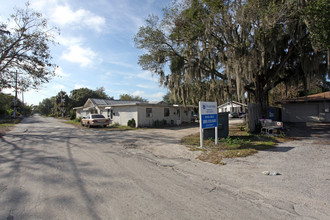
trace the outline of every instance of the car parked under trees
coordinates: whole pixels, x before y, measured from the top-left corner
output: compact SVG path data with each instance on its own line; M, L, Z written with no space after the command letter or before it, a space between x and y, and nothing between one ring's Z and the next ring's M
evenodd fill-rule
M105 127L110 124L110 120L105 118L103 115L99 114L88 114L87 116L82 118L81 123L82 126L86 126L90 128L90 127L95 126Z

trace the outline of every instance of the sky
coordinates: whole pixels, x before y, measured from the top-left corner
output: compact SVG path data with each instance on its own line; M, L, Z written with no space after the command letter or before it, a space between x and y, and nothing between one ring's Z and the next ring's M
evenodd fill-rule
M138 63L138 58L144 51L136 48L133 39L139 28L145 24L145 20L150 14L162 16L162 9L169 4L171 0L53 0L30 0L31 8L42 13L48 21L50 26L55 26L60 29L60 35L56 35L56 40L59 44L51 47L52 62L59 66L56 70L57 76L48 83L44 84L37 90L31 90L24 93L24 102L30 105L36 105L44 99L55 95L62 90L68 93L74 89L87 88L94 90L101 87L105 88L106 94L118 100L121 94L128 94L142 97L150 101L161 101L163 96L167 93L167 89L159 85L158 77L150 72L142 70ZM4 21L13 13L15 8L25 8L25 0L0 0L0 20ZM4 90L6 94L14 91ZM19 98L22 98L20 93Z

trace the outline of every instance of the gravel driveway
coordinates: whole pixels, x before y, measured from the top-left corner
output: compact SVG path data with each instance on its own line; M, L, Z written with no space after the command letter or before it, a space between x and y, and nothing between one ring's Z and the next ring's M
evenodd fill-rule
M330 179L329 126L308 125L309 132L308 137L300 137L295 141L279 144L277 148L261 152L251 157L226 160L227 165L220 166L195 160L198 152L192 152L178 142L184 136L198 131L197 127L185 127L169 129L144 129L129 131L107 131L99 129L83 129L64 124L52 118L33 117L26 119L13 130L1 138L0 147L0 219L214 219L330 219ZM261 173L266 170L273 170L282 174L275 176L267 176ZM289 131L306 130L303 126Z
M164 144L164 140L157 143L153 141L149 140L149 144L143 143L139 144L140 148L152 153L163 158L183 158L191 160L191 163L180 163L175 165L174 169L187 174L204 179L207 179L217 184L211 191L222 190L228 190L235 192L235 196L240 199L245 199L257 203L261 202L267 205L293 214L294 218L319 219L330 219L330 123L297 123L293 124L287 124L288 136L294 137L295 141L280 143L276 148L259 152L258 154L244 158L224 159L227 165L221 166L205 163L194 160L199 152L191 152L176 143L184 136L191 133L198 132L198 128L151 131L136 131L154 136L160 134L166 137L172 137L172 141L168 144ZM275 171L281 174L276 176L268 176L263 174L262 171Z

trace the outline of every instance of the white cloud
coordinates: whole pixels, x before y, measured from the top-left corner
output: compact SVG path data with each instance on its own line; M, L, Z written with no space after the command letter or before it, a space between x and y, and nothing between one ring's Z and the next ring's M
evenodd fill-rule
M162 100L164 95L166 94L162 92L158 92L158 93L153 94L149 97L155 100Z
M148 71L144 71L136 75L138 77L142 79L154 81L158 82L159 81L155 78L157 77L153 77L152 73Z
M104 18L99 16L93 16L87 19L85 19L85 23L89 28L94 29L98 32L102 32L103 28L104 30L105 23L106 23Z
M95 52L92 49L88 48L84 48L78 45L73 45L68 48L68 50L64 51L61 57L66 60L70 62L77 63L79 63L81 67L85 67L90 66L94 63L97 56Z
M107 76L111 76L116 75L111 71L109 71L104 74Z
M144 91L140 91L138 90L132 93L134 94L131 95L136 96L142 96L146 93Z
M57 5L57 0L46 0L48 1L42 0L35 0L31 1L31 6L35 9L39 11L40 11L46 8L51 8L55 5Z
M72 75L64 72L63 73L63 69L61 67L57 67L55 70L56 77L57 76L62 77L62 78L71 76Z
M70 24L77 23L82 19L84 12L85 11L81 9L75 12L71 10L70 6L66 5L67 6L57 6L52 14L52 21L58 24L62 25L66 25Z
M149 89L151 89L155 87L154 85L138 84L136 86L140 88Z
M65 90L66 87L64 85L60 84L55 84L57 85L53 85L52 88L53 89L58 91L59 90Z
M51 16L52 21L57 24L64 26L70 25L70 28L72 28L72 25L76 25L81 28L88 27L86 28L92 29L98 32L102 31L106 23L106 22L105 18L97 15L87 10L83 9L79 9L75 11L71 9L72 8L68 5L62 6L63 5L58 5L53 12Z
M104 13L107 13L107 17L109 29L108 30L113 33L120 32L124 34L129 34L130 36L133 32L135 34L142 25L145 24L144 20L148 14L152 12L150 8L151 2L134 1L116 0L112 0L110 1L104 1L104 9L105 7Z
M72 37L74 36L65 37L60 35L60 36L57 37L58 42L64 46L79 45L81 45L83 43L84 39L80 37Z

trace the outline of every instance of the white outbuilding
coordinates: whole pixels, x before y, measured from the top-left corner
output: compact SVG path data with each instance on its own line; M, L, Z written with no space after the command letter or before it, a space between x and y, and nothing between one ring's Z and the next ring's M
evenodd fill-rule
M231 102L227 102L218 106L218 111L219 113L224 112L234 112L238 113L242 112L246 112L247 106L246 104L241 103L234 101L229 101Z

